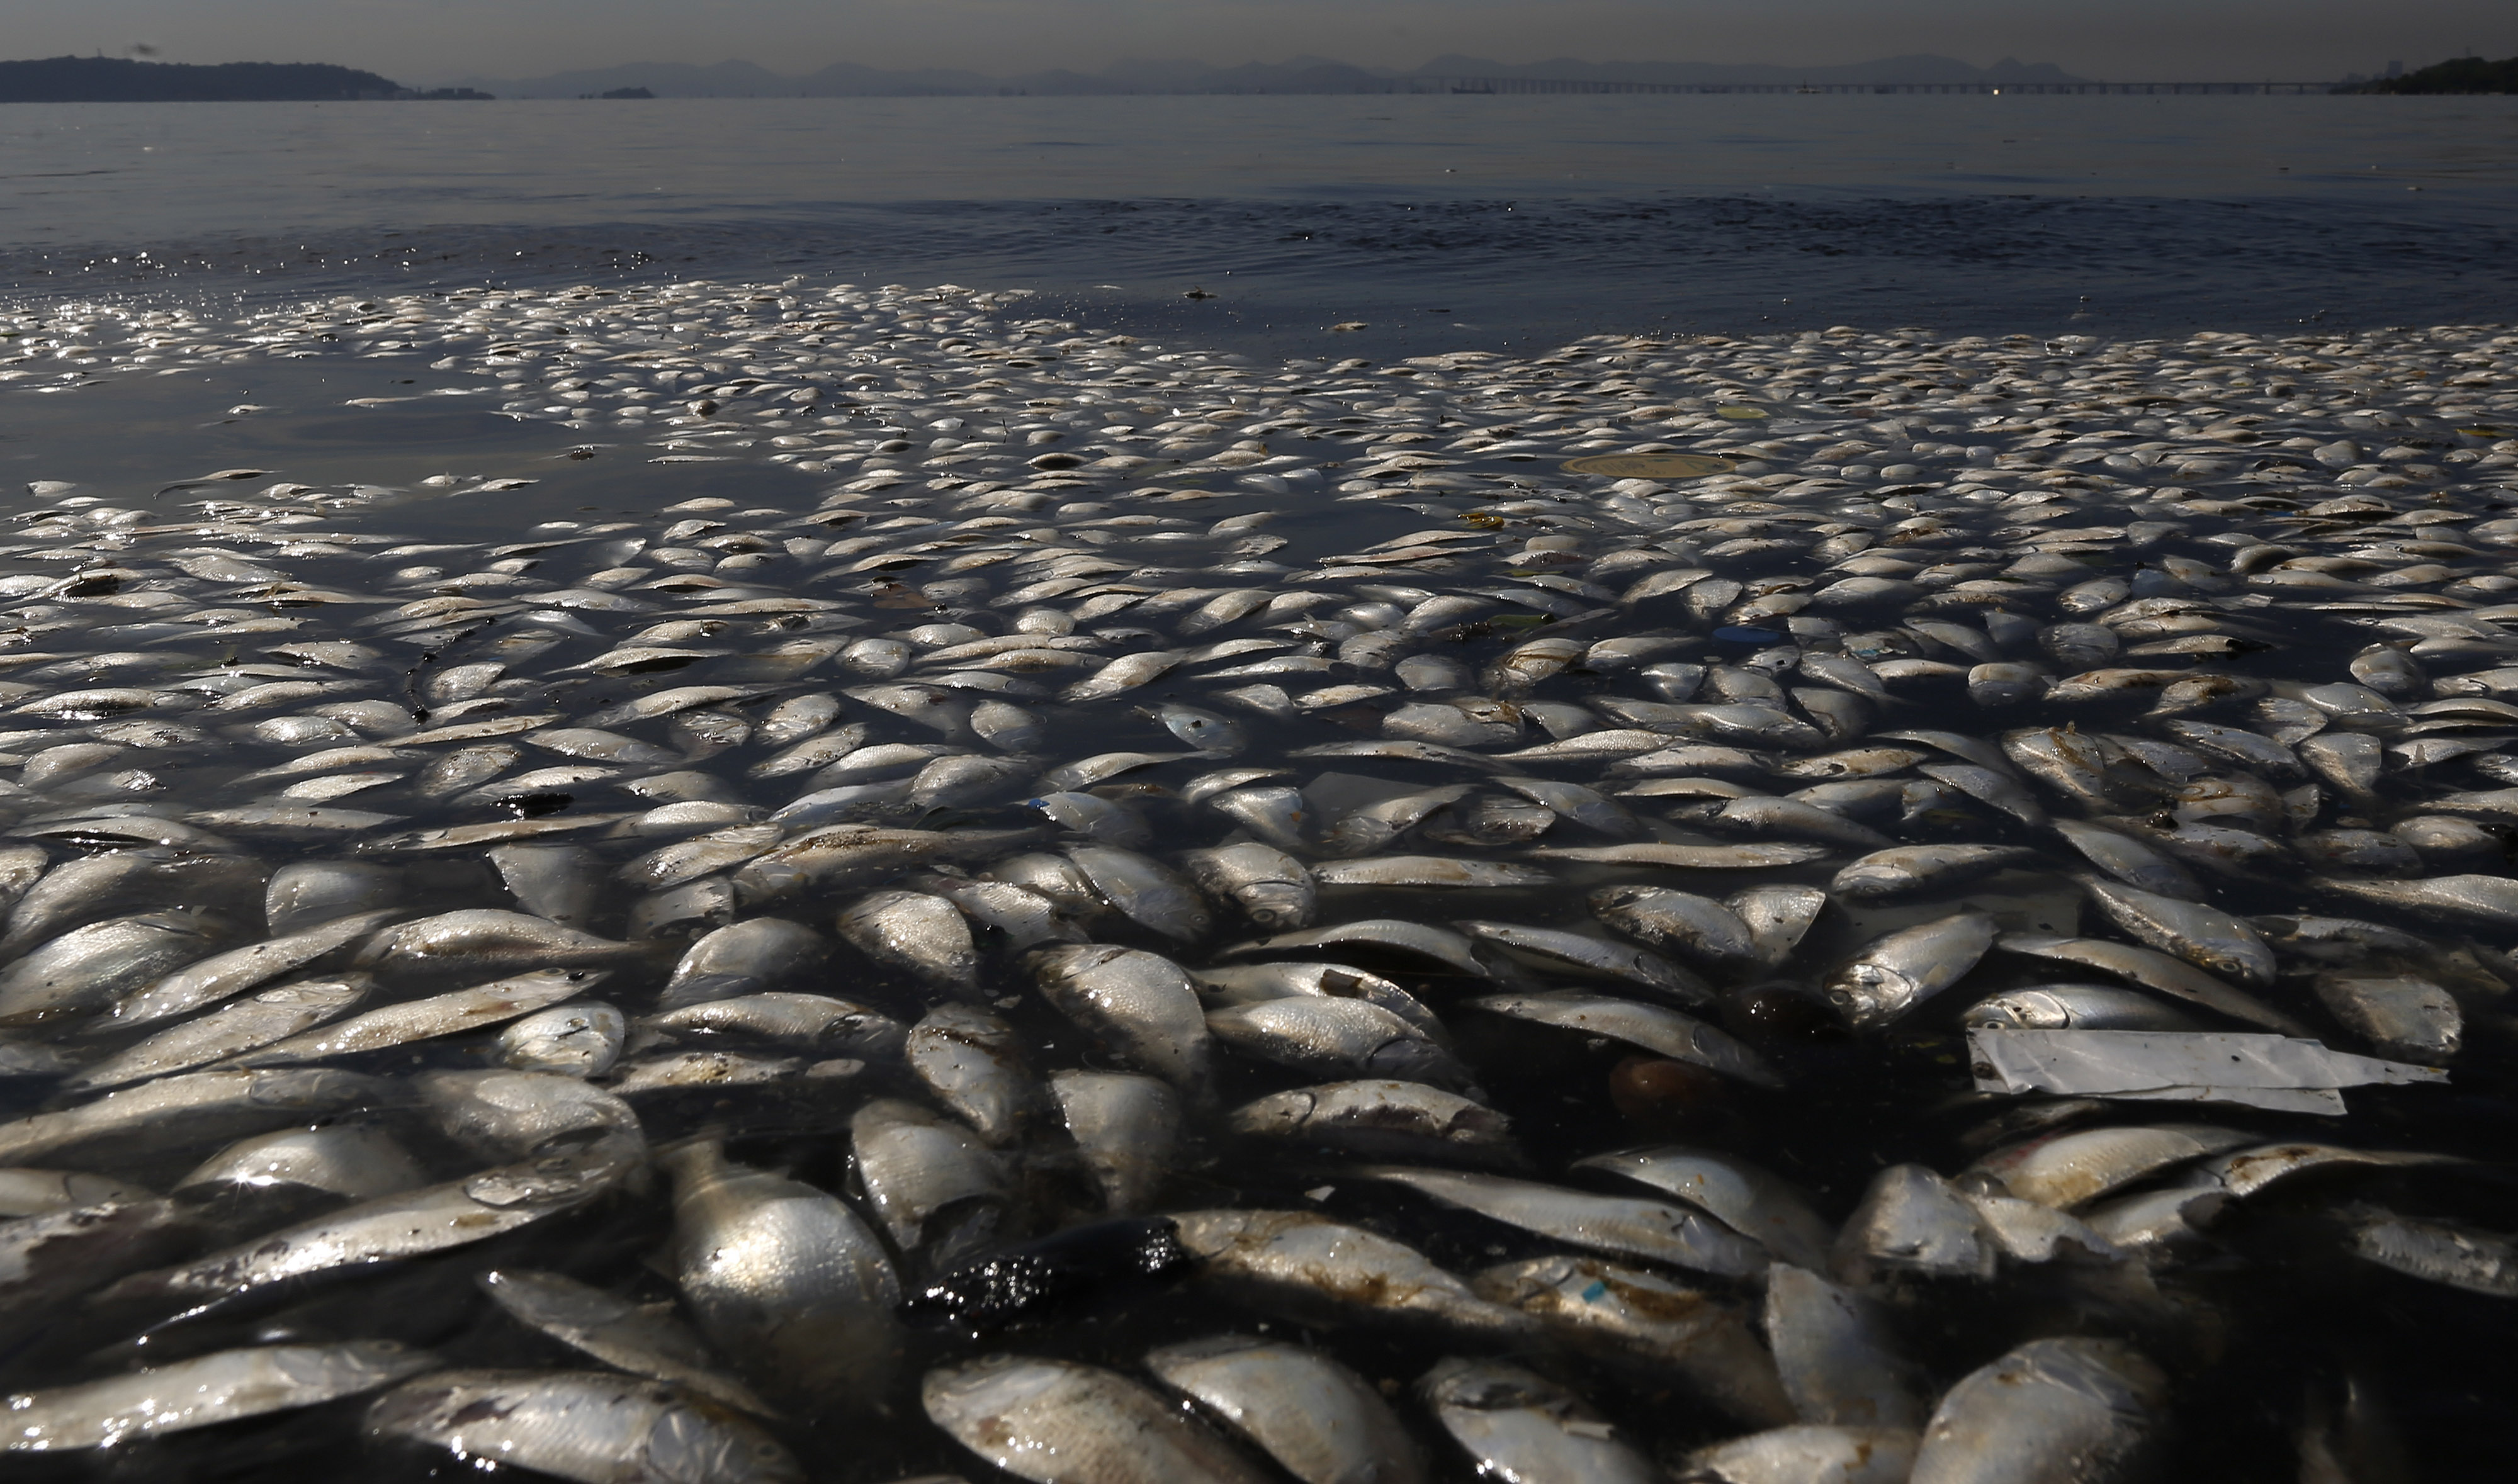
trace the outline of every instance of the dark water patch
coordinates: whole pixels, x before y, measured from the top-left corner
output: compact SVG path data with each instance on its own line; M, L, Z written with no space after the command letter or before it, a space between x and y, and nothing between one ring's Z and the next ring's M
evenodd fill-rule
M2490 204L2408 195L2337 202L2301 196L2221 200L2017 194L1855 199L1749 195L1395 201L1368 196L1297 203L1180 199L824 204L742 224L627 221L600 228L443 227L157 244L144 261L124 247L0 249L0 281L22 298L98 294L265 299L302 294L803 275L827 281L965 281L1039 290L1052 306L1124 327L1276 353L1420 354L1443 348L1518 348L1588 333L1633 330L1728 333L1855 324L1926 326L1944 334L2071 331L2147 337L2212 328L2264 330L2494 319L2518 296L2518 226ZM1368 326L1332 340L1329 324Z

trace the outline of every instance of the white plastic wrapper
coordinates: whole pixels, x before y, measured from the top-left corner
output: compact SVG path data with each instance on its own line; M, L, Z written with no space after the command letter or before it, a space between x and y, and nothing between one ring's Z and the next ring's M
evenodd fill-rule
M1970 1031L1972 1068L1978 1090L2010 1094L2044 1093L2160 1101L2233 1103L2278 1111L2337 1115L2346 1112L2339 1087L2375 1083L2446 1082L2443 1070L2333 1051L2316 1040L2256 1033L2194 1033L1975 1028Z

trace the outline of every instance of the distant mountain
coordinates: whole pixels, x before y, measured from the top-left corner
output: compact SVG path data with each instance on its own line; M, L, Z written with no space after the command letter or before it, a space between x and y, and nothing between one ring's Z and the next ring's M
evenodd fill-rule
M522 79L465 78L460 85L511 98L580 98L627 87L645 87L660 97L776 97L1192 94L1338 94L1405 92L1438 85L1435 78L1477 77L1685 84L1909 83L2013 83L2080 81L2050 64L2024 64L2007 58L1986 68L1938 56L1918 55L1845 65L1813 66L1674 63L1590 63L1570 59L1517 64L1448 55L1410 71L1365 68L1319 57L1299 56L1281 63L1216 67L1189 60L1124 60L1095 73L1058 70L1000 77L956 70L890 70L841 63L802 76L787 76L739 60L704 66L687 64L638 64Z
M1921 83L2067 83L2084 81L2050 64L2024 64L2007 57L1984 68L1938 55L1915 54L1851 64L1801 66L1758 64L1646 63L1594 64L1567 58L1517 65L1456 55L1437 58L1414 70L1416 77L1470 76L1674 84L1750 84L1755 85Z
M2348 91L2402 94L2518 94L2518 56L2492 63L2480 57L2467 57L2430 65L2399 76L2361 83Z
M0 103L277 101L340 101L413 96L393 81L373 72L322 64L240 63L210 65L156 63L113 58L65 56L53 59L0 62Z

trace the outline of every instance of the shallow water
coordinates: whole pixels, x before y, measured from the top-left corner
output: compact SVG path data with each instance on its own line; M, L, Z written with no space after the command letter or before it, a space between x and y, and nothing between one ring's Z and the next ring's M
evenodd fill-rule
M138 287L217 294L803 272L866 282L950 280L1045 290L1101 323L1273 351L1326 354L1328 324L1367 323L1335 343L1369 357L1521 345L1621 328L1732 332L1764 327L1916 324L1951 333L2121 333L2494 319L2518 288L2518 243L2506 209L2518 183L2518 112L2500 99L1678 97L671 100L624 107L536 102L472 106L18 106L0 114L14 222L0 233L0 281L39 294Z

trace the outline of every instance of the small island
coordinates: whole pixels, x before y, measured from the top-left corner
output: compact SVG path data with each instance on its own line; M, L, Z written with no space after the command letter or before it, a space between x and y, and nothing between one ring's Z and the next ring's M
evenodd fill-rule
M2358 84L2343 91L2406 95L2479 94L2518 94L2518 56L2495 62L2475 56L2448 61L2397 76Z
M198 102L313 102L381 100L487 100L493 95L468 88L410 89L373 72L326 64L238 63L214 64L168 64L117 58L65 56L52 59L0 62L0 103Z

